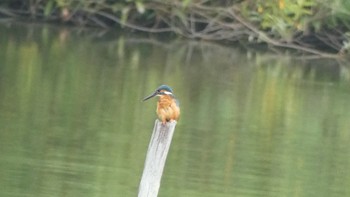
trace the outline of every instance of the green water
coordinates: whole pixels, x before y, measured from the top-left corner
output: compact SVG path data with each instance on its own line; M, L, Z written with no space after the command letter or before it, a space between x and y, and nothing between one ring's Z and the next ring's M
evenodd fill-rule
M83 196L136 196L146 153L155 118L156 99L142 103L141 99L151 93L160 84L170 84L181 103L181 117L176 129L163 176L159 197L213 197L240 196L244 197L259 196L273 197L294 196L341 197L350 196L350 77L349 66L329 60L296 61L288 57L249 52L237 47L230 48L204 42L170 41L165 38L150 38L132 33L127 34L61 27L3 24L0 31L0 196L70 197Z

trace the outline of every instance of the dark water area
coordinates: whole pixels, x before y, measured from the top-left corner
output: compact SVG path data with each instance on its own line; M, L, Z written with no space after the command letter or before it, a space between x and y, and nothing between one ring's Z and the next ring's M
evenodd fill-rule
M145 102L140 101L162 83L172 87L181 104L181 117L176 129L163 176L159 196L174 197L275 196L311 196L338 197L350 196L350 85L349 64L326 59L314 60L296 60L286 55L277 56L267 53L247 51L238 46L229 47L205 42L159 39L154 36L137 35L133 33L101 32L97 30L39 25L0 24L0 33L0 196L136 196L146 153L155 118L156 99Z

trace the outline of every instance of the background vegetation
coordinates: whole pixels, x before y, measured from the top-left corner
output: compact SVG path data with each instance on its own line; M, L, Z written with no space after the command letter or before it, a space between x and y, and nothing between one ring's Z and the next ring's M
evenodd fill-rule
M350 46L350 2L346 0L336 0L332 1L322 0L213 0L93 0L86 1L78 0L5 0L0 3L0 14L5 17L22 18L28 18L47 21L60 21L72 24L106 27L113 27L118 24L119 26L148 32L171 32L189 38L220 41L242 41L246 44L253 43L264 43L274 47L290 48L318 55L332 57L346 54Z

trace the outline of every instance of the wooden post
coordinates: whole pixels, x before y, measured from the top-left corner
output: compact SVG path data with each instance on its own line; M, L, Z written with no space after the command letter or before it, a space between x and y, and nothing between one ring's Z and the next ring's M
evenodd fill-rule
M168 152L176 125L176 121L170 122L164 125L158 120L156 120L155 123L152 135L148 149L141 181L140 181L138 197L156 197L158 194L161 178L163 171Z

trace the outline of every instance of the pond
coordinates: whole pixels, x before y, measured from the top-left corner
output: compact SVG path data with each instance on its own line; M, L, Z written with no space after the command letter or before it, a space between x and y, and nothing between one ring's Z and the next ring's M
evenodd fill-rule
M340 196L350 196L350 79L349 62L340 64L332 59L296 60L287 55L278 55L265 52L249 51L240 46L225 46L203 41L192 41L139 34L134 32L124 33L91 29L30 24L7 23L0 25L0 175L0 196L33 196L37 197L56 196L136 196L148 145L156 115L156 98L145 102L140 101L163 83L171 86L180 102L182 114L176 128L163 176L159 196L170 197L216 197L239 196L243 197L262 196L276 197L287 196Z

